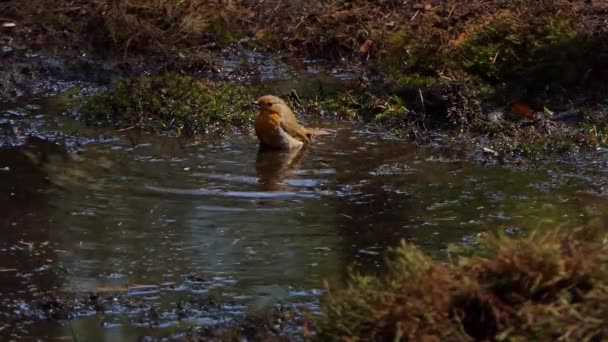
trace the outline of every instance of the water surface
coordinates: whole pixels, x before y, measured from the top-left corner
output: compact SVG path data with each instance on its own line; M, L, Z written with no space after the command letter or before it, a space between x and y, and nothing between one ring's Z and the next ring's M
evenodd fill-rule
M509 234L524 234L531 229L573 228L582 225L605 225L608 209L603 189L606 179L606 151L523 169L493 164L470 163L470 158L438 143L419 147L366 130L362 125L347 123L324 123L332 134L320 138L302 153L260 153L253 136L232 136L222 140L202 141L154 137L134 132L104 132L86 128L60 115L62 107L51 99L2 104L0 119L23 131L25 147L0 148L0 227L5 234L0 244L0 333L20 337L76 337L81 340L132 340L142 336L163 337L196 326L226 322L269 305L282 304L317 312L324 281L341 282L351 264L363 272L382 272L382 251L404 239L441 259L448 244L471 244L479 232L504 231ZM100 307L76 306L72 322L39 319L46 311L37 304L50 296L100 301ZM59 139L65 146L50 144L48 138Z

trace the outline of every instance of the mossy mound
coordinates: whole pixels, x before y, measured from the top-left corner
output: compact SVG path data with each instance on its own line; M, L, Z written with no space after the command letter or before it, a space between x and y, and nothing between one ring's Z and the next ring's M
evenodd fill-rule
M120 128L134 127L158 133L169 133L189 136L207 134L221 134L236 129L249 129L254 119L255 111L252 105L254 95L251 89L245 86L222 82L205 82L175 73L164 73L158 75L137 77L117 82L109 92L98 94L88 99L80 111L89 124L106 125L114 125Z
M484 27L473 29L460 45L461 66L467 74L477 77L495 87L506 87L508 92L517 92L518 89L536 94L546 91L562 91L566 89L572 89L586 80L588 70L593 66L592 62L596 57L592 49L594 45L592 38L577 30L570 17L554 8L545 8L541 7L535 12L530 13L526 16L508 11L498 14Z
M319 113L330 114L339 118L359 118L371 125L383 130L387 130L398 136L415 140L425 135L431 130L442 129L469 129L475 126L480 117L481 107L471 90L457 83L446 84L442 86L423 88L401 88L397 87L382 89L371 86L342 92L314 103L315 107L320 107Z
M534 234L527 238L514 239L501 236L482 236L475 256L461 257L459 261L452 263L436 262L411 245L405 244L390 251L387 261L388 273L382 277L354 275L345 289L330 289L323 307L323 313L317 323L318 337L323 340L360 340L383 341L387 340L436 341L499 340L562 340L567 341L602 340L606 335L606 319L608 312L608 245L603 234L582 237L580 233L551 232Z

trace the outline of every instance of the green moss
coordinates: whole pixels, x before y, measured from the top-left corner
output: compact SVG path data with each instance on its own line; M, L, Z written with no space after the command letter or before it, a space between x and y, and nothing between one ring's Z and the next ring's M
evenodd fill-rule
M435 26L434 19L429 18L418 22L413 27L403 28L388 35L384 49L378 56L376 60L380 70L388 82L398 87L408 87L421 89L445 85L450 77L441 77L447 71L452 71L459 68L453 57L453 50L448 42L449 38L445 31Z
M227 45L231 43L235 40L232 33L231 33L225 20L221 16L216 16L210 20L207 26L207 31L215 36L215 41L222 45Z
M82 114L88 122L104 125L113 124L123 127L137 126L147 130L162 133L171 132L175 134L194 135L208 133L222 133L235 128L246 128L252 123L255 113L250 104L254 96L250 88L229 83L203 83L191 77L173 73L166 73L153 76L142 76L117 82L110 92L91 97L82 107Z
M308 103L308 106L316 107L319 114L325 114L336 118L353 120L358 119L370 120L377 113L376 106L379 102L379 98L366 88L359 88L354 90L339 92L322 100L316 100Z
M388 37L388 41L385 53L380 56L378 61L383 70L393 79L392 75L400 77L405 73L411 74L419 72L420 70L433 71L437 70L449 63L448 57L449 51L442 46L441 32L433 27L430 22L425 22L415 31L411 30L394 32Z
M406 125L405 122L408 118L409 111L406 106L403 100L397 96L389 96L383 97L375 95L370 91L365 89L358 89L340 93L317 104L325 113L332 113L334 117L345 119L355 119L359 118L373 125L381 127L385 129L396 131Z
M372 123L380 126L394 129L398 129L405 125L404 122L409 114L409 111L403 102L403 100L396 96L394 96L387 99L380 104L376 105L375 109L377 113L375 115L372 120Z
M499 16L486 26L480 29L461 45L462 61L462 68L470 74L478 77L494 85L505 84L516 87L522 87L530 86L538 88L549 86L571 86L581 79L584 73L584 67L583 62L589 54L591 45L588 39L576 31L572 23L567 17L555 15L536 18L532 21L523 20L520 16L514 14Z
M605 232L584 230L575 232L557 232L533 233L527 238L512 239L501 235L485 235L479 239L475 255L463 256L456 262L436 262L408 243L390 251L387 258L388 272L380 277L353 275L345 289L329 289L322 308L322 315L317 321L318 336L323 340L358 340L379 341L392 340L461 341L484 340L553 340L576 341L602 338L605 334L605 318L608 311L608 247L605 243Z
M447 298L443 293L449 277L446 269L412 246L404 244L401 248L390 251L389 273L383 278L359 275L353 275L346 288L338 290L329 289L329 294L325 299L322 309L322 316L317 322L318 333L320 340L332 341L345 340L377 341L424 340L425 336L440 338L451 338L455 341L458 336L463 341L468 340L459 327L448 320L446 314L436 307L435 302L441 302ZM428 288L429 282L434 286Z
M425 88L433 87L441 85L442 83L441 79L437 77L432 77L420 75L419 73L408 73L401 75L394 75L395 83L398 87Z

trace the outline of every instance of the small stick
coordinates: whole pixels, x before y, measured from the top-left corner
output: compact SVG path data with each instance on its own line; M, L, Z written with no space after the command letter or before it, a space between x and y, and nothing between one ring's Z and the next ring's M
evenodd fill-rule
M426 125L426 108L424 102L423 94L420 88L418 89L420 98L423 111L423 127L425 130L425 131L427 130Z
M411 17L410 21L414 21L414 20L420 12L420 10L417 10L413 16Z
M129 127L118 129L117 132L120 132L129 130L133 129L138 125L134 125Z
M496 61L499 55L500 51L500 48L496 53L493 59L492 64L496 64Z
M420 88L418 89L421 102L421 103L423 110L424 114L426 114L426 111L424 101L423 94Z
M448 15L448 19L450 19L454 11L457 6L458 5L454 5L450 11Z

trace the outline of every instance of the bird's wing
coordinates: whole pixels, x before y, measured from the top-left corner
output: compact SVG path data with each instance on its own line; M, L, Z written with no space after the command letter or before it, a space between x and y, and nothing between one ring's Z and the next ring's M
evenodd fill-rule
M287 132L288 134L297 139L301 140L305 142L310 142L310 139L306 133L306 132L301 126L297 125L298 126L289 125L282 121L281 124L281 128Z
M299 125L296 119L294 113L287 112L282 114L281 127L290 135L295 138L303 141L309 143L310 139L306 133L306 131L303 127Z

